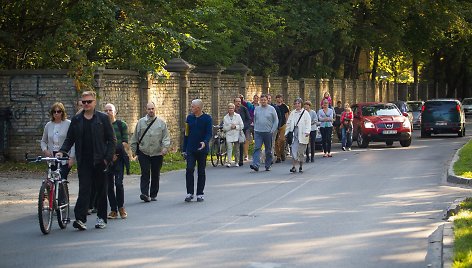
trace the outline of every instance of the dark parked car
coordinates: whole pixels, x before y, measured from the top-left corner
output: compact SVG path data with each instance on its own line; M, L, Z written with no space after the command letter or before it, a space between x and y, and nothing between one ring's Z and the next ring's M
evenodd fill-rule
M392 145L394 141L399 141L402 147L406 147L410 146L412 137L411 132L411 125L406 113L402 114L394 104L390 103L359 103L352 106L354 116L353 125L353 139L357 141L358 146L361 148L366 148L371 141L385 142L388 145Z
M453 133L457 133L458 137L463 137L465 134L465 114L461 102L454 99L437 99L435 100L429 100L424 103L421 116L421 137L428 137L432 134Z
M465 98L462 100L462 104L466 117L471 115L472 113L472 98Z
M407 104L407 102L403 101L396 101L391 103L395 104L402 114L407 114L407 116L410 121L410 123L412 123L414 118L413 114L410 110Z
M413 125L413 129L420 129L421 125L421 110L424 103L423 101L409 101L407 102L408 110L412 113L413 117L412 124Z

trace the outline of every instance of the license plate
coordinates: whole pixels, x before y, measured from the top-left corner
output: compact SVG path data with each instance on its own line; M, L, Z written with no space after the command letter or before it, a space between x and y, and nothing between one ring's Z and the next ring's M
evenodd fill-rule
M434 125L441 126L446 126L447 124L447 122L436 122L436 124Z
M383 130L383 132L381 133L386 134L397 134L397 130Z

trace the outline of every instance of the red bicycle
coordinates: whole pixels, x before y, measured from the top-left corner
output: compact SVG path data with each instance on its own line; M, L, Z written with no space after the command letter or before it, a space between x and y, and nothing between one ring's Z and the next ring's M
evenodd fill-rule
M29 158L25 155L26 161L33 163L38 163L43 161L47 162L48 166L47 176L43 181L39 192L38 201L38 219L40 228L43 234L48 234L51 230L53 214L56 212L58 224L61 229L65 229L70 221L69 214L70 205L69 200L68 181L62 178L60 172L60 162L69 160L69 157L63 157L59 158L53 157L45 157L39 156L35 158Z

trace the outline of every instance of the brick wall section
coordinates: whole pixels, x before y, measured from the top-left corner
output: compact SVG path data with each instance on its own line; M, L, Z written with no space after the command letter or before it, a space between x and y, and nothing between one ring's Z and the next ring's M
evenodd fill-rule
M294 98L300 97L313 102L313 109L320 109L319 103L324 92L330 92L335 103L338 99L352 104L356 102L380 100L392 101L395 96L404 96L401 91L406 87L400 87L399 92L395 93L396 85L386 83L381 86L364 81L317 79L310 78L301 80L294 80L289 77L277 77L243 76L239 74L203 73L189 73L187 82L188 88L188 108L192 99L201 98L205 104L204 111L211 115L217 114L214 123L218 123L227 112L227 104L240 94L245 94L246 99L252 100L254 94L261 94L266 86L272 95L283 94L288 105L292 106ZM6 154L8 158L20 160L25 152L40 154L39 142L45 124L49 120L48 113L50 106L57 101L63 102L69 115L75 113L75 103L79 96L73 80L67 76L67 70L36 70L34 71L0 71L0 108L8 108L12 111L7 138L0 136L0 142L7 140L6 151L0 154ZM182 88L181 74L172 72L168 78L153 79L145 77L134 71L108 70L97 70L96 89L99 95L97 107L101 111L107 102L113 103L118 111L118 118L127 121L131 134L134 130L137 120L146 114L145 105L148 100L156 103L158 116L167 122L171 135L173 150L181 147L181 133L184 127L179 124L179 118L190 111L180 111L182 94L186 92ZM433 97L435 92L433 87L421 86L419 95ZM268 78L269 84L265 86L265 82Z

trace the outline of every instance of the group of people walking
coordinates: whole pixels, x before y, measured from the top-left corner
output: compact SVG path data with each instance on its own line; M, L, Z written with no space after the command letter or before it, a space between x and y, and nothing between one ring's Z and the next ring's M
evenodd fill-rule
M140 199L145 202L157 201L159 189L160 173L164 157L168 152L171 144L169 131L166 122L156 116L156 106L153 102L146 104L146 116L138 120L132 136L129 137L127 123L116 118L117 112L116 107L110 103L106 104L102 113L96 109L96 93L91 90L82 93L77 112L69 121L63 104L59 102L53 104L50 110L50 121L45 126L41 143L41 148L45 156L61 157L65 154L69 154L69 161L61 163L60 170L62 177L66 179L74 162L76 161L79 181L79 192L74 210L75 220L72 227L82 230L86 230L87 215L91 215L89 208L96 207L97 217L95 227L101 229L106 227L108 219L127 218L128 214L124 206L124 190L123 181L125 169L129 172L130 156L137 156L141 168L140 189ZM316 112L311 109L312 103L299 98L295 99L292 112L281 95L276 95L276 103L272 103L270 94L255 95L252 102L246 101L241 95L228 104L228 112L222 120L222 126L226 135L227 149L227 167L244 165L244 160L249 160L248 151L250 141L254 139L254 150L250 167L253 171L258 171L263 162L266 171L270 171L273 163L285 161L288 143L292 162L291 172L303 172L303 162L314 162L316 129L320 127L324 157L331 157L331 136L337 113L331 108L331 99L327 93L321 102L323 108ZM182 152L186 160L186 191L185 202L190 202L196 197L196 202L203 202L205 198L204 191L206 180L205 170L210 140L212 136L212 117L204 112L202 100L196 99L191 102L191 111L185 122L185 131ZM345 111L341 113L343 150L349 150L352 142L352 113L346 103ZM197 168L197 181L195 190L195 168ZM107 215L109 203L111 212Z

